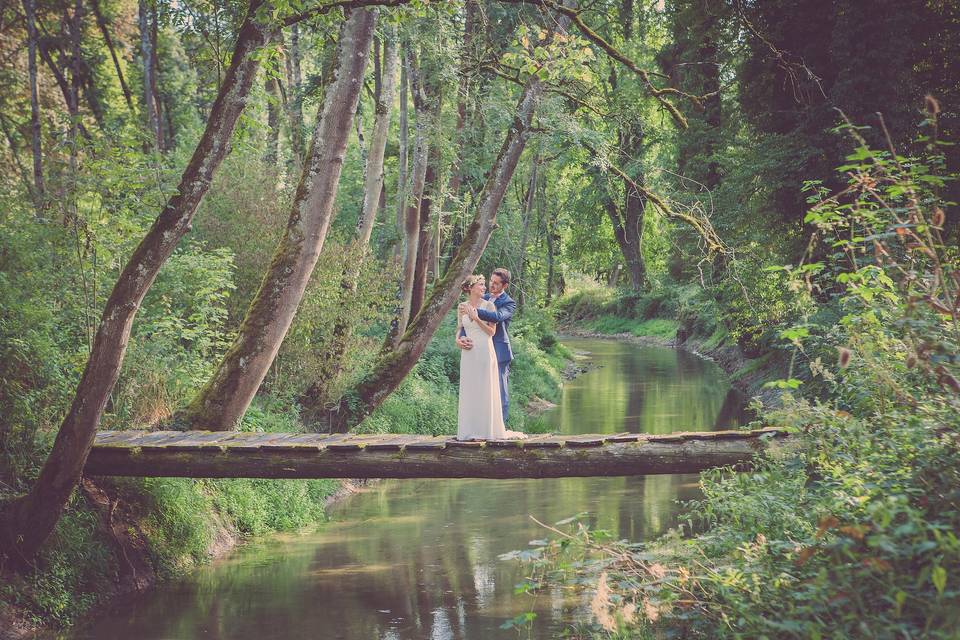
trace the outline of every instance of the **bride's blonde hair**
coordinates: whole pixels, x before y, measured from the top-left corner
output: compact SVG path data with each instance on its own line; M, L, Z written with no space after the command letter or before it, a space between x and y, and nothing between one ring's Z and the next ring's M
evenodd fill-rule
M483 282L486 278L482 275L475 275L477 274L468 276L462 283L461 286L461 291L465 293L469 293L470 289L479 282Z

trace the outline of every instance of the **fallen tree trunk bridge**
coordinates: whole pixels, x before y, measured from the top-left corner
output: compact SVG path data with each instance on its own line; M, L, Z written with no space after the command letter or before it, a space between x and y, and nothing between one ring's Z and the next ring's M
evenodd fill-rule
M240 478L540 478L691 473L714 467L748 465L760 449L784 443L790 436L778 429L657 434L536 435L524 440L460 441L451 436L320 434L185 431L99 431L85 467L85 475Z

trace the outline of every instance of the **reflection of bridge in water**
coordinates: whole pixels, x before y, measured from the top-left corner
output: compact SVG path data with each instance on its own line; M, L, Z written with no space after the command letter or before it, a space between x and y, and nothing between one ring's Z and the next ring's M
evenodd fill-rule
M620 476L689 473L722 466L746 466L758 451L772 444L782 444L790 437L781 430L767 428L756 430L647 434L625 433L613 434L543 435L521 440L458 441L453 436L265 433L190 431L99 431L85 468L85 475L199 477L298 478L534 478L589 476Z

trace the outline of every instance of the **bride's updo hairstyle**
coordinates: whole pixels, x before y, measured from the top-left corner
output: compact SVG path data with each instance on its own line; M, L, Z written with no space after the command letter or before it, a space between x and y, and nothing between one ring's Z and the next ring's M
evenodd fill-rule
M465 293L469 293L470 289L476 284L485 280L484 275L470 275L462 282L461 287L461 291Z

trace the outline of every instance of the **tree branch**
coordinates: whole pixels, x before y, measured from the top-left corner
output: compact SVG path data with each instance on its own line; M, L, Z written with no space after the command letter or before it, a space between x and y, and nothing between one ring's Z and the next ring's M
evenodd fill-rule
M283 20L283 26L291 26L305 20L316 16L325 14L336 8L349 9L363 7L378 6L393 7L408 4L411 0L333 0L308 9L300 13L288 17Z
M577 27L582 34L611 57L619 62L640 77L648 93L659 102L661 106L667 110L676 124L683 129L688 128L687 120L673 103L668 100L667 96L672 95L685 98L694 102L698 107L702 107L700 98L671 87L659 88L653 84L650 76L667 77L659 72L652 72L641 68L586 24L580 16L581 12L565 5L551 0L499 0L508 3L529 3L546 8L569 18Z

